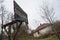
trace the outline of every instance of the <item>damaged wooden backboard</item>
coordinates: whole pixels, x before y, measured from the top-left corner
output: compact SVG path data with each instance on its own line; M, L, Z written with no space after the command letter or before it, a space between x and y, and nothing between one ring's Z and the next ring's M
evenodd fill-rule
M23 21L28 23L28 21L27 14L23 11L21 7L19 7L19 6L14 0L14 16L15 20L18 20Z

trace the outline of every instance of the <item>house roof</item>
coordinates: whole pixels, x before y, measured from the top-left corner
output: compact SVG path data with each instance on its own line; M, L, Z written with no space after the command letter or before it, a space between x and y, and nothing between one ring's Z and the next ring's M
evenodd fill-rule
M50 25L49 23L46 23L39 25L36 29L32 31L33 33L38 32L38 31L43 29Z

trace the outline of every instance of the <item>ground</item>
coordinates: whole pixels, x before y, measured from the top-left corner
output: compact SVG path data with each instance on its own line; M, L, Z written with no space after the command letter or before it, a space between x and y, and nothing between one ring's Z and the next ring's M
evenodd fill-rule
M58 40L58 38L54 35L46 38L40 38L28 37L21 37L16 40Z
M26 36L22 37L24 36L18 37L20 36L16 37L17 39L15 40L58 40L58 38L54 35L49 37L43 38L35 38L31 36ZM6 38L5 40L7 40Z

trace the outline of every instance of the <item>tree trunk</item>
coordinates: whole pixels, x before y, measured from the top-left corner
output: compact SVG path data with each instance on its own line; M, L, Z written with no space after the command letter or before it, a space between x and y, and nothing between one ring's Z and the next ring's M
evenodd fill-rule
M58 33L56 35L58 39L59 40L60 40L60 37Z
M22 21L19 25L18 27L17 25L17 31L16 31L14 36L13 39L14 40L16 40L16 36L22 23Z

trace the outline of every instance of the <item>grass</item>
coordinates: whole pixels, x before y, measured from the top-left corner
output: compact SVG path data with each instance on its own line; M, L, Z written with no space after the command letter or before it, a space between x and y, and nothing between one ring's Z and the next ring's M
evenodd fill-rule
M58 39L55 35L50 37L46 38L40 40L58 40Z
M16 37L16 40L58 40L58 38L54 35L49 37L43 38L35 38L32 36L24 36ZM6 39L5 39L3 40L8 40Z
M28 37L21 37L16 40L58 40L58 38L54 35L46 38L40 38Z

